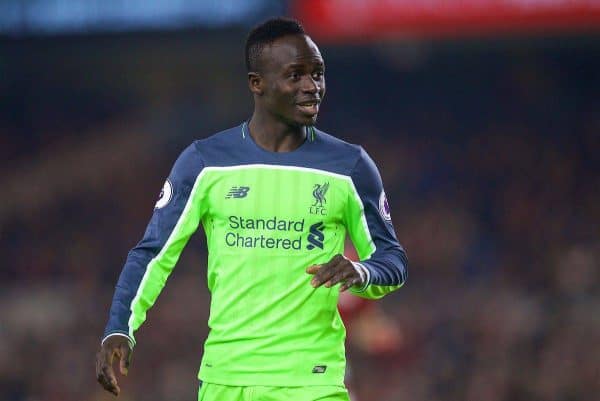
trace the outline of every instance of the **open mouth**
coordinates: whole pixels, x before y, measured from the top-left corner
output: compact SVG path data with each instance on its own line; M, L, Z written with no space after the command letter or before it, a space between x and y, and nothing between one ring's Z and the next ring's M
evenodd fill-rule
M313 100L311 101L307 101L299 103L296 105L306 114L314 115L318 113L319 105L320 102L317 100Z

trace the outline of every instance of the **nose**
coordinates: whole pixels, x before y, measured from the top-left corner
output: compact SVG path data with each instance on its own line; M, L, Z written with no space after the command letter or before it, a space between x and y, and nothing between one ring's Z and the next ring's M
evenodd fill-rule
M307 75L303 81L302 91L306 93L315 94L319 92L320 88L319 83L313 79L313 77L309 75Z

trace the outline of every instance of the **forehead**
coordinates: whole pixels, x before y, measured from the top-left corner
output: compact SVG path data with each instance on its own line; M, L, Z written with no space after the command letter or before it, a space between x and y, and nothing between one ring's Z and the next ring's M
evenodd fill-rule
M323 59L317 45L306 35L289 35L277 39L271 44L264 47L262 54L262 59L263 65L269 69L279 69L293 63L305 63L310 64L319 63L323 63Z

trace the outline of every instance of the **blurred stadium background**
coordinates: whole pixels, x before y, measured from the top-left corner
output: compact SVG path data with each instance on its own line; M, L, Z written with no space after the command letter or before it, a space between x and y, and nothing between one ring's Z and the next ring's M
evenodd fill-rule
M3 0L0 9L0 401L97 401L113 399L95 382L94 357L107 316L113 288L127 252L141 236L164 179L178 153L193 140L234 125L251 116L252 102L246 87L243 53L245 34L252 25L272 15L297 15L320 45L327 65L328 92L318 126L344 139L362 144L378 163L383 176L399 238L409 252L410 272L406 287L379 303L376 316L349 321L349 349L357 401L593 401L600 393L600 0L481 0L447 1L351 0L307 1L239 0L201 1ZM194 400L197 394L196 374L205 336L209 297L205 285L205 248L202 235L195 236L140 333L129 377L120 379L123 401ZM387 327L386 337L377 336L379 324Z

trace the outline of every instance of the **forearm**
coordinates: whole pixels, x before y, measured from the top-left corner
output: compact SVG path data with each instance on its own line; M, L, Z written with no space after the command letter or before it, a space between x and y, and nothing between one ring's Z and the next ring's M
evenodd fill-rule
M109 318L103 336L103 341L109 336L118 334L126 336L130 340L132 347L135 343L130 320L132 312L131 307L145 273L146 268L153 256L153 252L147 249L143 249L138 246L130 251L126 262L116 285L109 314Z
M407 276L408 261L405 251L399 246L384 250L386 251L376 252L368 259L356 263L365 270L366 279L363 285L351 288L351 292L357 295L365 298L374 299L380 298L389 293L399 288L405 283Z

